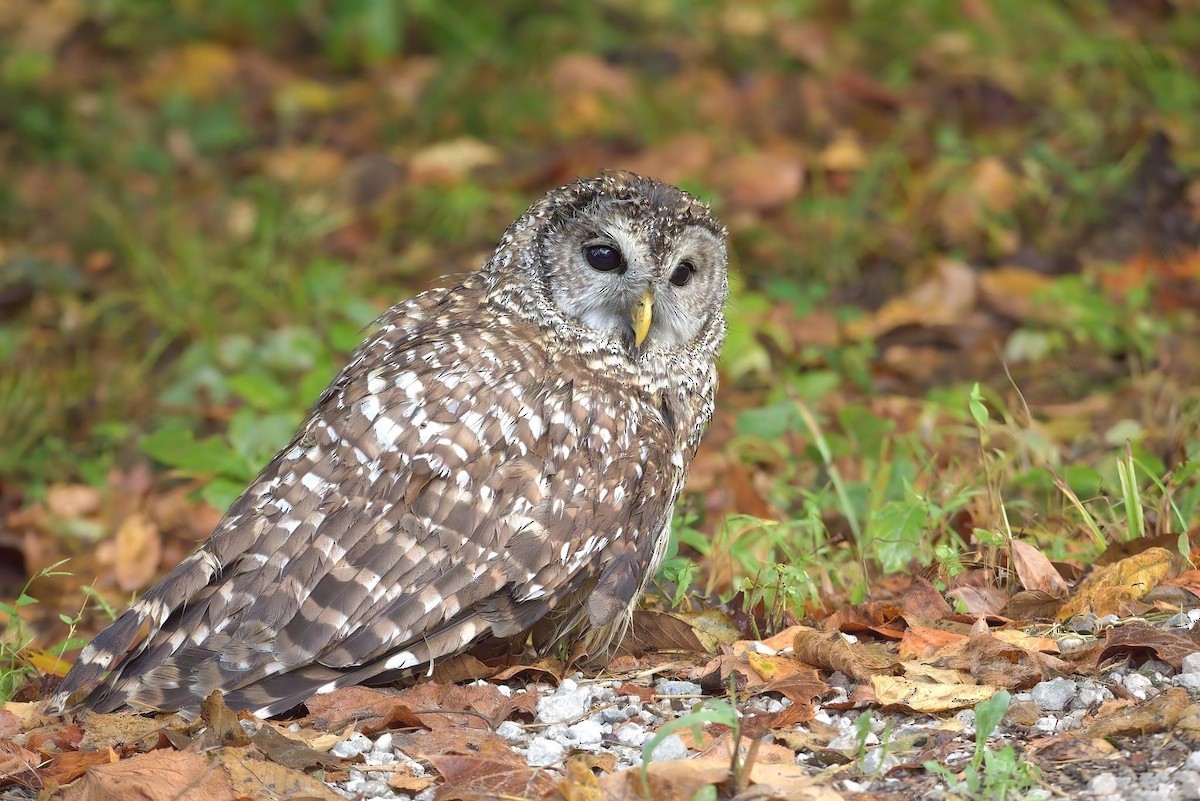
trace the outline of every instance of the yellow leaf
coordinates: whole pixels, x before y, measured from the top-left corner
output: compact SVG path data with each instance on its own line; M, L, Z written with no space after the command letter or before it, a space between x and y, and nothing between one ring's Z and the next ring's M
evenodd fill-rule
M1164 548L1152 547L1140 553L1098 570L1081 583L1074 595L1058 612L1057 619L1061 621L1089 611L1099 616L1121 613L1123 602L1142 598L1170 574L1172 554Z
M32 650L27 653L27 661L43 674L64 677L72 665L60 656L39 650Z
M993 696L999 688L988 685L934 684L893 676L872 676L871 681L876 697L881 705L901 705L918 712L936 713L970 707Z

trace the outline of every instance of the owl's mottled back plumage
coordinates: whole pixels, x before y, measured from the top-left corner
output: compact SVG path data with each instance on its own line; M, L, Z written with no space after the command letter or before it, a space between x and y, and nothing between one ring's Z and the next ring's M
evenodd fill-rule
M210 538L85 648L49 708L177 710L193 714L211 690L221 689L230 705L267 716L284 712L310 696L396 671L424 669L485 637L522 638L537 624L540 647L582 639L592 656L615 644L666 546L672 510L713 407L727 283L724 231L702 204L673 187L623 172L553 190L510 226L487 265L457 285L427 292L392 307L317 401L302 428L231 507Z

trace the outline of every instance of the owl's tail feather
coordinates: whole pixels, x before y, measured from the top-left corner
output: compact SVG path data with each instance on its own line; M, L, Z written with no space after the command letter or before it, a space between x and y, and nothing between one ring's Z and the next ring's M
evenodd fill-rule
M204 667L193 671L174 663L171 675L163 673L159 681L148 684L145 676L127 683L118 683L102 697L88 699L90 706L98 711L113 711L127 706L144 711L176 710L188 720L195 717L204 698L215 686L236 687L225 692L225 700L231 709L248 709L259 717L266 718L288 711L315 694L326 694L339 688L363 683L378 675L398 671L415 672L423 668L431 672L434 662L459 652L489 631L491 625L471 611L461 618L449 622L424 637L367 664L349 669L333 668L313 662L290 671L264 676L259 665L241 667L242 677L231 675L212 676L213 669L222 670L220 655L212 651L195 648L197 659ZM200 659L202 650L209 659Z
M465 650L470 644L489 632L490 625L473 612L466 612L461 618L450 621L429 634L368 664L349 670L339 670L314 663L289 672L271 676L226 696L226 701L232 709L245 708L262 718L281 714L295 707L314 695L330 693L339 688L361 684L381 675L393 672L424 670L431 674L436 662Z
M207 585L220 568L218 560L210 553L202 549L191 555L170 572L154 587L84 648L58 690L48 701L45 710L47 714L59 714L85 703L90 695L100 686L106 672L118 661L140 652L163 625L172 612Z

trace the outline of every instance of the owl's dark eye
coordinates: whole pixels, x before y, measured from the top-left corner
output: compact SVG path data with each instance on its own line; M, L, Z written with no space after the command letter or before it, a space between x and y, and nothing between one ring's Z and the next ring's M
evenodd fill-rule
M596 270L606 272L619 271L623 272L625 268L625 261L620 252L616 248L606 245L593 245L585 248L584 253L589 265Z
M691 262L683 261L674 269L669 278L670 283L680 288L688 283L696 271L695 267Z

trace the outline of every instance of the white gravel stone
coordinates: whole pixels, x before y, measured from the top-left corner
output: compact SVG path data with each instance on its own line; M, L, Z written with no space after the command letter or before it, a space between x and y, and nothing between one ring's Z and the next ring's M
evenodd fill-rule
M391 732L385 732L378 737L374 742L372 750L378 752L388 752L392 751L394 738Z
M364 783L361 789L361 793L368 799L377 798L395 798L395 792L388 786L386 782L378 780L369 780Z
M597 746L602 742L603 728L601 723L592 719L588 719L568 727L566 734L567 737L581 747L590 746Z
M511 698L513 694L513 689L506 685L502 684L498 684L496 687L497 691L502 695L507 698Z
M615 732L619 743L626 746L637 747L642 745L647 737L647 733L643 727L634 723L627 723Z
M1111 691L1107 687L1092 681L1084 681L1079 684L1077 696L1071 704L1071 709L1095 710L1104 702L1113 698Z
M349 738L336 744L330 749L330 753L334 756L345 758L349 758L370 751L373 745L369 738L358 732L354 732Z
M1076 695L1077 689L1075 682L1065 678L1060 677L1047 681L1041 682L1032 688L1031 693L1033 700L1042 711L1061 711L1065 709Z
M1092 777L1089 784L1089 788L1090 792L1096 795L1107 795L1114 794L1118 788L1118 784L1116 776L1111 773L1101 773Z
M657 683L655 688L657 693L661 695L676 696L694 696L702 694L702 689L700 685L694 682L665 680Z
M1194 672L1190 673L1182 673L1173 678L1174 685L1193 691L1200 691L1200 672Z
M1196 652L1183 657L1180 672L1182 674L1200 673L1200 652Z
M671 734L662 740L654 749L650 756L650 761L668 761L688 758L688 749L679 735Z
M395 753L388 751L373 751L364 755L365 764L370 766L391 764L397 761L397 757Z
M1190 770L1200 771L1200 749L1189 754L1185 763L1185 767Z
M600 716L603 721L607 723L618 723L628 719L631 713L631 709L627 707L612 706L604 709L600 712ZM636 709L632 711L636 714Z
M1052 733L1056 731L1058 727L1058 719L1052 716L1044 716L1046 717L1039 718L1034 725L1034 729L1048 733Z
M547 767L559 764L565 756L567 750L562 744L545 737L535 737L530 741L527 754L527 763L533 767Z
M584 716L590 708L590 691L586 688L579 688L576 683L569 680L564 680L563 684L555 694L545 696L539 699L537 710L537 719L544 723L561 723ZM570 689L566 688L568 684L572 685Z
M526 731L520 724L514 721L508 721L506 720L496 727L496 734L505 739L511 741L520 741L526 739Z
M1131 673L1123 678L1123 683L1126 689L1131 695L1140 700L1146 700L1153 685L1150 679L1138 673Z

